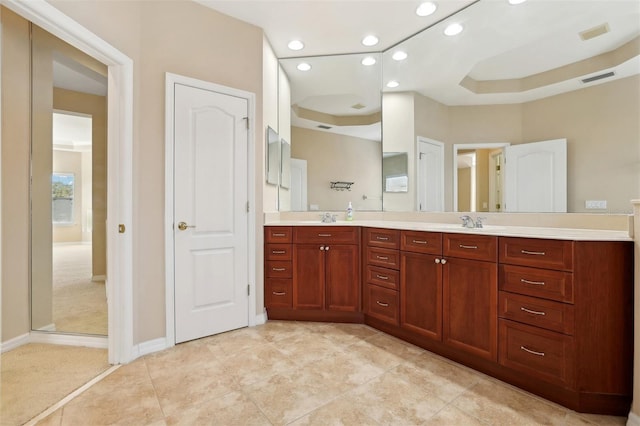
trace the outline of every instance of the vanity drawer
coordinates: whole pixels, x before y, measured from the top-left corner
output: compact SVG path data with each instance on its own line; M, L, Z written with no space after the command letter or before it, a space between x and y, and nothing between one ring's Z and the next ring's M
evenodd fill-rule
M288 261L292 260L292 244L267 244L266 246L265 259L269 261L277 260L284 261Z
M499 248L499 258L501 263L552 269L556 269L569 271L573 270L573 249L574 245L572 241L540 239L522 238L500 237Z
M509 265L499 265L499 289L510 292L564 302L573 303L574 299L573 288L573 274L561 271L557 271Z
M395 270L368 265L366 269L366 274L367 282L373 284L384 287L392 289L397 290L399 286L399 271Z
M350 226L346 227L336 226L315 226L311 227L303 226L293 228L293 243L309 243L334 244L338 243L345 244L358 244L359 240L359 228Z
M290 279L267 278L265 281L265 306L268 308L292 308L292 280Z
M489 261L493 262L497 261L497 237L481 235L457 234L444 234L443 239L443 257L454 257L477 260Z
M527 324L544 328L550 330L572 335L574 328L574 309L573 305L526 296L500 291L498 296L499 300L499 317Z
M398 270L399 268L400 260L399 251L375 247L366 246L366 263L370 264Z
M399 325L398 292L396 291L374 285L369 284L366 286L367 296L366 298L367 302L367 314L371 316L394 325Z
M364 228L364 240L367 245L392 249L398 249L400 245L400 231L396 230L375 228Z
M499 363L506 367L523 372L537 378L566 387L572 387L574 380L574 368L573 359L574 341L572 337L546 330L517 323L503 319L499 319Z
M267 277L278 278L292 278L293 274L292 265L292 261L266 261L266 267L265 274Z
M269 226L265 228L265 243L292 243L292 227Z
M442 233L434 232L402 231L401 236L401 250L420 253L440 255L442 252Z

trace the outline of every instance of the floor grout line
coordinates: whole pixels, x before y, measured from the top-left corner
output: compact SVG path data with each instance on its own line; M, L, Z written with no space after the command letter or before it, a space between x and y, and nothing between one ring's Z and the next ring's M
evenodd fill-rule
M83 393L97 383L117 370L122 365L118 364L119 365L114 365L100 374L71 393L58 402L24 424L24 426L33 426L59 409L63 407L72 400Z

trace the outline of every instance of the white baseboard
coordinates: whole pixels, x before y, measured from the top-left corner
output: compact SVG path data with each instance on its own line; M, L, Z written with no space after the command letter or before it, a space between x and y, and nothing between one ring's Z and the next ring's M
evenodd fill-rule
M51 323L38 329L37 331L41 331L54 332L56 331L56 328L55 323Z
M32 331L29 336L29 343L37 343L52 344L74 346L79 346L95 348L108 349L108 338L105 336L90 336L72 335L44 332Z
M166 338L163 337L144 342L134 345L133 352L133 359L139 358L139 357L156 352L161 351L168 348Z
M629 426L640 426L640 415L630 412L628 416L628 419L626 425Z
M30 337L29 333L27 333L16 337L5 342L0 343L0 353L3 353L19 347L30 342Z
M261 325L266 323L267 319L267 314L266 309L265 309L262 314L257 314L255 318L255 325Z

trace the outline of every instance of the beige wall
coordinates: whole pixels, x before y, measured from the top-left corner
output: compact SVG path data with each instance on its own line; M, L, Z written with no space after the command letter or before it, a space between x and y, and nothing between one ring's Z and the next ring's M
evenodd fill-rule
M251 92L256 94L256 123L262 123L262 77L263 33L261 29L226 16L193 2L175 1L140 1L114 2L94 1L74 2L51 0L51 4L134 60L134 144L133 151L134 191L133 254L134 276L134 344L165 337L164 191L164 91L165 71L180 74ZM3 276L3 304L27 304L27 255L22 253L24 261L12 262L5 257L2 264L25 265L21 271L12 273L18 275L14 281L20 290L14 295L8 280ZM262 205L263 160L264 156L260 126L256 125L256 195L258 206ZM256 266L262 265L262 208L255 211L258 228ZM14 178L11 184L22 186L23 194L28 194L27 180L17 183ZM3 151L11 148L9 140L3 133ZM3 326L17 323L13 319L8 321L3 308ZM3 242L20 240L9 238L10 233L3 230ZM29 138L22 134L16 143L20 145ZM9 78L4 69L7 60L3 60L3 81ZM13 216L3 211L3 223ZM262 301L257 301L257 311L262 312ZM3 178L3 189L10 181ZM15 85L18 79L11 78L11 85ZM15 332L3 334L3 340ZM19 167L27 168L28 163L21 163ZM29 74L27 68L22 70L24 76ZM3 36L3 57L6 42ZM25 209L21 221L26 221ZM22 112L28 117L28 108ZM10 157L4 154L3 161ZM2 254L11 253L5 249Z
M30 118L29 73L30 62L29 45L29 23L5 8L0 8L0 28L2 32L1 60L2 68L0 75L1 80L2 132L1 158L2 184L2 275L1 279L2 301L1 311L2 319L1 341L7 341L29 332L30 326L29 309L29 161Z
M279 107L278 94L278 75L279 71L278 60L267 39L264 37L263 44L263 121L262 126L257 131L257 142L266 147L266 136L267 126L269 126L277 132L281 137L285 136L280 133L278 107ZM279 210L279 186L266 183L266 176L264 171L261 176L261 186L263 193L263 210L267 212ZM266 158L260 160L266 169Z
M589 212L585 207L585 200L608 200L608 213L631 213L630 199L640 196L640 121L640 75L630 77L529 103L523 105L523 142L567 137L568 163L568 210L572 212Z
M381 152L380 143L364 139L296 127L292 127L292 157L300 159L308 160L308 203L318 205L320 211L345 211L350 200L357 215L357 210L380 210L381 184ZM337 191L329 188L332 181L343 181L354 182L351 191ZM367 200L363 199L363 195L367 195Z

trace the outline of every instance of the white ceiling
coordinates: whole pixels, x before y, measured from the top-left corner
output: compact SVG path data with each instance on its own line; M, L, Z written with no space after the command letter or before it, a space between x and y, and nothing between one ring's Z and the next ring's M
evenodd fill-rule
M92 145L92 117L73 113L59 112L53 112L53 146L55 150L72 151L91 151Z
M369 113L380 107L379 94L383 84L394 78L401 84L394 90L384 87L384 91L414 91L447 105L521 103L585 87L580 79L608 71L615 71L614 77L590 83L594 85L640 73L640 60L638 56L613 67L603 67L587 75L575 76L534 89L509 93L475 94L459 84L467 76L477 80L517 79L560 67L610 51L640 36L640 0L529 0L519 5L511 5L505 0L484 0L476 1L436 0L438 8L434 16L418 17L414 11L422 1L408 0L288 0L236 0L232 1L196 0L202 4L263 28L277 56L282 59L310 56L371 52L382 52L380 62L370 69L377 68L377 77L369 70L365 76L359 57L352 57L350 72L346 63L350 56L327 58L305 58L314 68L303 74L295 69L298 59L281 61L291 83L292 103L325 113L355 115L350 106L357 100L368 107L359 114ZM583 42L578 33L606 23L610 31L598 37ZM451 22L461 23L466 29L455 37L444 36L442 30ZM378 46L366 48L359 42L366 34L374 34L381 40ZM306 48L297 52L290 51L286 46L291 39L301 39ZM401 48L409 53L408 59L399 63L391 59L391 53ZM295 125L314 127L319 123L298 119L295 114L291 117Z

